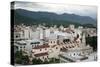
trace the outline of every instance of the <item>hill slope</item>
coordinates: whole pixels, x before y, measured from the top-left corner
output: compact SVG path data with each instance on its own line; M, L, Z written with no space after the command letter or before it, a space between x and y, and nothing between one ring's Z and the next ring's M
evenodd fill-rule
M65 25L72 24L81 25L85 24L86 26L86 24L95 25L96 23L96 21L90 17L86 16L81 16L73 14L66 14L68 13L61 14L59 15L55 13L45 12L35 12L22 9L18 9L14 10L15 12L15 23L17 24L21 23L30 24L40 24L41 22L44 23L51 25L52 24L62 25L60 24L64 25L67 24Z

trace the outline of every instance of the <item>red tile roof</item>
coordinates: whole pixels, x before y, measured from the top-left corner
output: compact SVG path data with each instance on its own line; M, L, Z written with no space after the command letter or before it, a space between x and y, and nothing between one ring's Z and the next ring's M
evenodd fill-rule
M38 57L48 55L48 53L46 52L44 53L40 53L33 55L36 57Z
M67 50L67 49L63 47L64 48L59 49L64 52Z
M46 44L47 45L40 45L33 48L34 49L38 49L45 48L49 48L50 46Z

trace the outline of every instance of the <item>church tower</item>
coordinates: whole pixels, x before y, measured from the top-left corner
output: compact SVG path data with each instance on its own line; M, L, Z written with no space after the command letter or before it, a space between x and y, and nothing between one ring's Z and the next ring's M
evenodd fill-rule
M84 34L83 32L82 39L82 45L85 46L86 44L85 32Z

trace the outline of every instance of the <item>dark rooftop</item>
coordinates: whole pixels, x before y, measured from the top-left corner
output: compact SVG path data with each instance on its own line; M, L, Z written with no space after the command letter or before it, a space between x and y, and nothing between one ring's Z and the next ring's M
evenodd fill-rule
M48 55L48 53L46 52L44 53L40 53L33 55L36 57L38 57Z
M33 48L33 49L37 49L46 48L51 47L47 44L42 44L44 45L40 45Z

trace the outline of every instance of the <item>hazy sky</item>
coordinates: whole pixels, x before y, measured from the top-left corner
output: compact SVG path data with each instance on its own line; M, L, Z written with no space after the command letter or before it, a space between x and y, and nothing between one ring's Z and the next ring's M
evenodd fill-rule
M29 2L17 2L19 1L15 2L14 8L16 9L20 8L25 9L32 11L42 11L53 12L59 14L67 13L80 15L83 16L89 16L93 18L97 18L97 7L95 6L88 6L78 5L64 4L57 4L47 3L43 3Z

